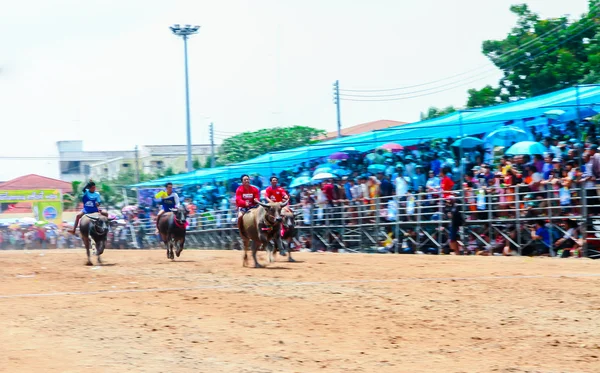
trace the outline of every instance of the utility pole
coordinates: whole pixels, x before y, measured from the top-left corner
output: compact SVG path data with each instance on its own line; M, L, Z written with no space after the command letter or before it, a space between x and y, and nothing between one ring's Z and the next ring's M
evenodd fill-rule
M170 27L171 30L174 35L182 37L184 44L184 59L185 81L185 87L186 121L187 152L187 169L189 173L193 171L191 137L190 110L189 88L188 65L188 56L187 41L190 36L198 33L200 26L196 26L186 25L182 28L178 23Z
M135 167L136 183L140 183L140 179L139 164L139 156L138 147L136 144L135 149Z
M339 86L339 80L336 80L334 84L333 83L334 103L336 105L337 113L337 132L338 132L337 136L338 138L342 137L341 130L341 116L340 107Z
M211 121L209 128L210 139L211 153L211 168L214 168L216 164L215 156L214 136L214 125Z

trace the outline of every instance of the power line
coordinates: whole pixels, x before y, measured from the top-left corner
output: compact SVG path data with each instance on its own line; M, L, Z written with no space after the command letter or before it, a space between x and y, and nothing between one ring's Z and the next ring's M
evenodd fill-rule
M357 100L345 99L345 97L370 98L378 99L377 101L393 101L399 99L383 99L379 100L380 97L401 97L411 95L416 93L427 92L434 90L434 93L444 92L446 90L439 90L439 88L443 88L451 86L448 90L452 89L469 84L488 77L497 73L496 71L493 73L489 73L485 75L466 81L449 83L441 86L427 89L403 93L395 94L373 95L364 95L344 94L340 94L341 100L350 101L363 101L361 100ZM406 98L421 97L427 95L418 95L416 96L403 97Z
M397 96L402 96L409 93L390 95L340 95L342 100L346 101L367 102L371 102L396 101L421 97L427 96L440 93L466 85L481 79L484 77L478 77L478 78L465 82L455 82L447 85L455 84L447 89L433 91L433 92L405 97L389 98L380 98L378 97ZM550 52L565 43L593 28L597 26L592 20L592 24L580 30L575 34L570 36L570 37L559 41L559 42L543 51L533 56L527 56L517 61L513 61L513 64L503 70L515 68L519 63L525 59L533 59L542 55ZM349 99L343 97L358 97L362 99ZM422 90L421 92L429 91L433 88ZM491 73L486 76L492 75ZM440 86L435 88L441 88ZM420 91L415 91L415 93Z
M480 70L487 65L482 65L480 67L448 77L424 83L408 86L385 89L340 89L340 92L390 92L425 86L466 75L472 72ZM570 25L561 23L561 24L549 31L541 35L536 36L535 38L498 56L494 57L496 59L511 55L522 50L526 47L541 40L542 39L562 29L567 29ZM590 12L597 9L598 5L590 7ZM444 87L442 86L430 88L433 89ZM489 68L487 71L491 71ZM410 92L405 94L411 94ZM418 92L411 92L416 93Z
M215 131L215 135L232 136L238 135L243 133L245 132L229 132Z

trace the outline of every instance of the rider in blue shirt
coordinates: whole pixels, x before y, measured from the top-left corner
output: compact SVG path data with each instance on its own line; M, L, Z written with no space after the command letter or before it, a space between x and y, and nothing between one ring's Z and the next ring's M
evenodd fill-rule
M162 214L166 212L170 212L171 210L180 207L180 201L179 197L177 193L173 192L173 184L168 182L165 186L165 190L160 192L156 194L155 199L160 202L162 207L159 211L156 218L156 230L155 234L159 233L158 227L158 223Z
M70 233L74 234L76 230L81 217L86 214L100 213L108 217L107 211L101 211L99 207L102 202L100 194L96 190L96 186L94 182L90 179L88 183L84 188L82 200L83 202L83 208L80 213L76 216L75 222L73 227L70 231Z

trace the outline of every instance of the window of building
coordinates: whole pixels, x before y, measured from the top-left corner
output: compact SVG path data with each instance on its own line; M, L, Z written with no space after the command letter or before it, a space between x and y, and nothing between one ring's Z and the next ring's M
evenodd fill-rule
M61 174L80 174L81 172L81 162L79 161L61 161L60 164L60 168Z
M153 161L152 163L153 167L154 167L160 170L164 168L164 162L161 160L157 160L159 161Z

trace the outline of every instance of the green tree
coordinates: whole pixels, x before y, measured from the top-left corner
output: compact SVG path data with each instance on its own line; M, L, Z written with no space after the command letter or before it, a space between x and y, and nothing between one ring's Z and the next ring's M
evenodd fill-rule
M469 90L468 106L473 107L489 105L521 98L525 98L572 86L578 83L598 82L600 52L597 41L600 30L599 14L600 0L589 0L589 12L585 14L577 21L572 22L566 17L544 19L530 10L526 4L514 5L509 9L517 16L516 25L504 40L488 40L483 42L482 52L504 73L497 88L486 87L481 90Z
M83 194L83 190L80 190L81 181L71 181L71 187L72 191L71 194L63 194L63 204L65 209L75 209L81 200Z
M224 140L218 150L218 165L224 165L247 160L269 152L285 150L307 145L318 142L315 138L326 133L325 131L309 127L301 126L294 126L288 127L265 129L253 132L245 132L231 137Z
M193 160L193 164L192 166L194 170L197 170L203 168L199 159L198 158L194 158Z
M585 70L588 71L585 75L581 80L581 83L586 84L593 84L600 83L600 29L593 37L588 39L583 42L587 44L586 45L585 52L588 60L585 66Z
M473 89L468 90L469 98L468 96L467 108L474 108L490 106L495 105L501 102L500 95L501 88L494 88L488 85L483 88L479 90Z
M421 112L420 115L421 120L426 120L431 119L449 114L455 112L456 110L457 109L452 106L450 106L443 109L440 109L436 107L430 107L427 111L426 113Z

